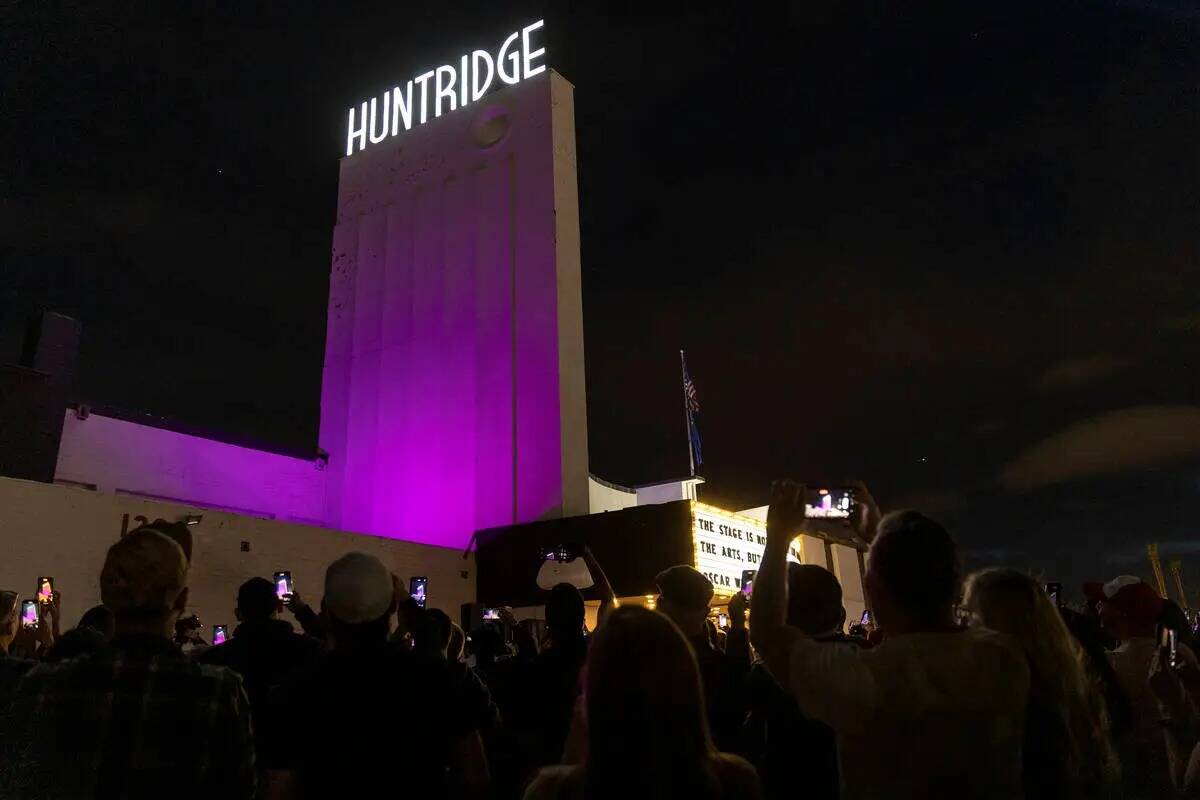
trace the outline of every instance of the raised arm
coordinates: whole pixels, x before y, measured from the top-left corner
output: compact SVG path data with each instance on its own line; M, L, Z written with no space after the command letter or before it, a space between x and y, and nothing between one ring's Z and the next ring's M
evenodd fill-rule
M601 602L597 618L597 625L603 622L609 611L617 606L616 596L602 568L589 547L585 546L582 556L594 582L594 586L600 597Z
M803 519L803 493L800 486L790 481L777 481L772 486L767 522L767 535L763 558L756 577L750 632L751 641L771 673L783 685L787 686L789 655L792 643L805 636L802 632L786 625L787 592L786 571L788 548L798 532Z
M284 600L284 606L290 610L306 635L324 641L327 637L327 632L318 614L304 602L298 592L286 596Z

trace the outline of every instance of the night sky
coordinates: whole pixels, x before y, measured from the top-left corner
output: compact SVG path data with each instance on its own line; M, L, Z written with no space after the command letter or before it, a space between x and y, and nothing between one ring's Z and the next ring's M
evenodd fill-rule
M591 471L625 485L682 476L688 468L677 350L685 347L702 409L704 500L735 508L764 503L770 479L867 480L885 508L916 504L949 523L975 566L1004 562L1071 583L1128 572L1149 576L1144 544L1159 540L1164 556L1182 555L1193 598L1200 582L1200 14L1191 2L887 2L711 4L526 4L332 3L143 3L116 13L94 2L13 4L0 11L0 360L14 360L25 318L45 307L80 317L85 327L75 398L286 452L312 454L316 441L331 237L346 107L544 15L552 64L576 85Z

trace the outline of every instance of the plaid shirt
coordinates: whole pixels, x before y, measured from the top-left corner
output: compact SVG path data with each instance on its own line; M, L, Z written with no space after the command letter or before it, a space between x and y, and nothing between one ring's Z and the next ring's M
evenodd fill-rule
M0 798L165 798L200 797L224 800L251 800L255 791L254 755L248 706L240 677L228 669L192 664L165 638L153 636L118 636L109 651L60 663L38 665L19 683L0 747Z

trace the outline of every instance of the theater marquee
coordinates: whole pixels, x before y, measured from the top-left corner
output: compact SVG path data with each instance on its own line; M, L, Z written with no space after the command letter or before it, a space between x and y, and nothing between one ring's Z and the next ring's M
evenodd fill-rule
M494 56L488 50L477 50L461 56L457 64L446 64L424 72L378 97L373 97L349 109L346 156L364 150L369 144L377 144L415 126L481 99L493 86L512 85L546 71L545 48L533 46L535 35L544 28L544 21L540 20L508 35Z
M765 524L756 519L731 513L702 503L694 502L692 506L692 526L696 568L712 581L718 594L730 594L740 589L742 572L748 569L758 570L765 546ZM802 557L798 544L794 541L789 550L789 560L802 564Z

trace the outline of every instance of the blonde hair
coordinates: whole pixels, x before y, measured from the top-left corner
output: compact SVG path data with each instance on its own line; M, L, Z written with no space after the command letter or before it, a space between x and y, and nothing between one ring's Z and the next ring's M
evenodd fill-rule
M1030 667L1031 701L1042 709L1059 716L1068 737L1069 773L1099 786L1108 785L1116 776L1118 765L1109 734L1109 724L1102 693L1088 673L1085 653L1066 626L1059 611L1039 583L1026 575L1011 569L991 568L973 573L966 582L965 597L967 608L978 614L984 626L1013 637L1023 650Z
M585 699L588 730L587 779L591 796L657 798L688 796L703 798L718 796L713 764L716 752L711 739L697 660L685 636L667 616L632 604L614 609L599 627L591 643L587 663ZM631 747L630 732L636 732L638 741Z

